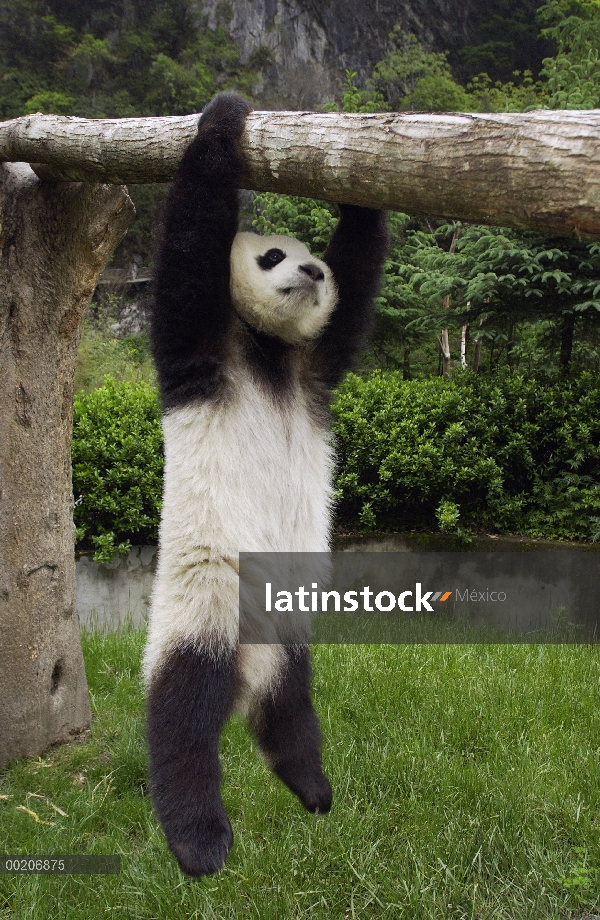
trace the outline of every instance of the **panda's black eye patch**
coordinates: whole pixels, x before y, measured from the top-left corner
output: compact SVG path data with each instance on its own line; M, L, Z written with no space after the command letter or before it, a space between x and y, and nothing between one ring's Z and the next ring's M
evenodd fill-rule
M267 251L265 254L258 257L257 261L260 267L264 270L270 270L285 259L286 255L281 249L274 248Z

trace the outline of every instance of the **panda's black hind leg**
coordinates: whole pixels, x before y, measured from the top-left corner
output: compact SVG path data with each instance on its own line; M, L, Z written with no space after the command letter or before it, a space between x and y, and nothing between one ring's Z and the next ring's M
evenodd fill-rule
M148 705L148 738L150 754L150 788L155 807L170 848L183 871L192 876L208 875L221 870L233 842L233 833L220 796L221 772L219 758L219 739L222 728L231 712L237 685L237 673L234 654L226 652L215 653L208 649L186 647L173 650L151 680Z
M326 813L331 809L332 793L330 784L323 772L321 758L321 734L318 719L310 699L310 654L307 646L286 647L286 660L278 685L274 692L266 696L251 714L250 723L269 764L275 773L298 797L307 810L314 813Z

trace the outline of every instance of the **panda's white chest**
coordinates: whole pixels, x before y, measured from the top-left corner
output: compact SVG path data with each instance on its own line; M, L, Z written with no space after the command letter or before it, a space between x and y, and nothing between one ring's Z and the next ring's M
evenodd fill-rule
M329 538L333 456L331 436L311 417L301 390L290 403L278 403L253 382L249 374L237 380L233 397L221 403L205 402L170 411L163 419L165 443L165 482L161 531L162 551L210 547L212 553L235 554L241 551L327 551Z

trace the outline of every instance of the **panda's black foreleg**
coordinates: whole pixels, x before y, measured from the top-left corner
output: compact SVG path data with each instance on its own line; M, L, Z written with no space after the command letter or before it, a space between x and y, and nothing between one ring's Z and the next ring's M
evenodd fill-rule
M307 810L314 813L326 813L331 809L332 793L330 784L323 772L321 758L321 734L318 719L313 707L310 695L310 652L306 646L286 647L286 661L276 689L265 697L251 714L251 725L269 764L275 773L298 797Z
M170 848L183 871L192 876L211 874L221 869L233 842L233 833L220 796L221 772L219 758L219 740L222 728L232 709L238 683L235 655L227 651L215 652L189 646L175 649L152 678L148 703L148 736L150 755L150 787L153 800Z

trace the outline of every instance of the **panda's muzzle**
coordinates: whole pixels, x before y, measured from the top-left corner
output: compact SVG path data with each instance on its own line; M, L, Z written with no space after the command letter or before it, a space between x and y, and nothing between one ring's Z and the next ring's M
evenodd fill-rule
M317 264L311 263L307 263L299 266L299 271L304 273L310 277L314 282L323 281L325 276L323 272Z
M279 289L282 294L289 295L296 291L313 289L315 285L324 280L325 276L319 266L313 263L306 263L308 264L298 266L299 278L298 283L294 285Z
M306 265L298 265L296 276L297 280L295 284L291 284L286 287L278 288L280 294L284 294L286 297L297 292L301 292L316 291L316 287L320 281L325 281L325 276L320 267L312 262L307 262Z

